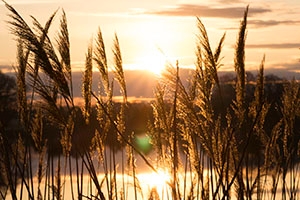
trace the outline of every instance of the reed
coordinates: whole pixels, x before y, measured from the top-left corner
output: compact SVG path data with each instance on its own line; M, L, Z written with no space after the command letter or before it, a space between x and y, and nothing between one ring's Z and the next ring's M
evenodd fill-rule
M140 159L155 173L159 174L160 170L167 172L170 176L162 190L151 188L147 197L149 200L160 199L269 199L298 199L299 179L299 152L300 140L296 124L299 120L299 84L296 80L285 82L282 96L278 104L268 101L264 71L265 61L264 55L259 67L256 83L248 83L246 74L245 53L248 7L246 7L236 42L234 64L236 79L230 87L234 88L235 97L225 104L225 88L220 81L218 71L222 64L222 49L226 33L221 38L216 49L212 50L207 32L201 20L197 17L196 68L190 78L188 87L184 85L180 77L180 63L169 64L166 71L154 90L155 99L151 105L153 117L149 119L147 133L150 137L154 149L155 159L143 153L135 144L135 133L128 130L127 117L130 107L127 98L126 78L123 66L119 39L115 33L112 50L113 58L112 67L108 62L106 50L100 27L95 38L87 48L85 69L82 80L82 91L84 105L80 110L74 103L69 34L66 13L62 11L59 30L54 42L48 34L58 10L54 12L43 27L33 16L33 28L31 28L13 7L3 1L10 13L10 31L18 40L18 64L16 68L19 122L22 128L17 134L19 138L12 144L6 134L0 134L0 166L5 186L1 193L1 198L22 199L67 199L66 192L71 191L71 199L129 199L129 193L133 190L135 200L143 195L136 159ZM82 147L74 145L75 133L78 127L76 122L81 116L87 127L91 126L94 116L98 124L90 141L82 143ZM55 135L46 136L46 127L49 123L57 128L59 149L58 154L51 140ZM273 124L270 130L266 128L269 113L276 106L280 119ZM123 101L119 104L113 101L115 84L119 85ZM99 70L98 90L92 87L94 65ZM112 138L120 143L121 148L116 146L108 146L108 138ZM34 167L34 156L37 155L38 165ZM253 93L246 93L247 89L253 86ZM110 68L113 72L113 77L108 76ZM93 108L92 101L97 102ZM103 177L98 176L102 171ZM116 158L121 155L120 161ZM86 182L85 175L89 177Z

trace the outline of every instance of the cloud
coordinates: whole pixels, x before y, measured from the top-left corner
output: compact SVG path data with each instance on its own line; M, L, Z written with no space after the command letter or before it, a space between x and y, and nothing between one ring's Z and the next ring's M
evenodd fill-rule
M300 48L300 43L279 43L277 44L250 44L246 45L246 48L257 48L274 49L289 49Z
M213 7L201 5L189 4L181 4L177 6L156 11L150 11L143 13L146 14L158 15L169 16L194 16L205 17L224 18L240 18L244 15L245 7ZM270 9L260 8L250 8L248 16L253 16L259 14L261 14L272 11Z
M284 20L280 21L276 20L248 20L248 24L253 26L257 28L272 26L283 25L299 25L300 23L300 21L292 20Z

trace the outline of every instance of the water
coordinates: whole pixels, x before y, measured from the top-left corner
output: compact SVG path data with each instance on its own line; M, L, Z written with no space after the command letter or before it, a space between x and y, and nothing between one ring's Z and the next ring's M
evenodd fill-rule
M118 200L122 193L126 199L135 199L135 194L137 199L148 200L152 189L155 189L161 200L172 199L172 193L170 185L173 176L165 169L157 169L157 173L152 171L138 155L136 158L136 176L135 183L132 175L132 171L125 170L125 174L122 174L121 166L118 164L116 176ZM76 174L76 161L73 157L71 160L72 178L69 176L68 165L67 168L67 174L64 176L64 158L61 156L61 167L60 171L61 175L62 191L62 199L72 199L72 194L71 189L73 185L73 194L75 199L78 199L78 185L82 193L87 197L91 197L97 193L97 190L87 170L84 168L82 176ZM196 174L181 171L177 173L180 186L180 190L181 196L187 196L192 187L195 187L192 182ZM110 190L105 179L105 174L101 164L100 166L96 158L93 164L97 173L97 179L101 185L101 189L106 199L108 199L108 191ZM299 182L299 170L292 172L288 172L286 179L287 193L291 193L294 188L296 194L298 192ZM265 190L263 193L262 199L271 199L272 195L271 189L273 183L272 178L269 174L268 176L262 175L261 178L261 184ZM38 162L38 156L33 154L33 163L32 167L33 171L33 183L32 187L34 192L35 199L37 199L38 193L38 182L37 178ZM46 199L52 196L53 189L51 185L53 184L51 179L50 182L46 183L45 173L40 186L42 196ZM28 196L25 185L19 184L17 188L17 199L29 199ZM278 186L276 192L276 199L282 199L282 190L283 186L282 177L278 176ZM215 181L213 184L213 188L216 188L216 177L214 173L212 174L206 169L204 169L204 177L209 177ZM58 156L53 159L54 172L57 173ZM116 163L122 163L121 162L121 152L116 153ZM253 180L247 180L250 185L254 184L256 171L253 171L254 176ZM80 173L81 171L81 167L83 163L81 159L78 159ZM234 188L232 188L231 193L232 199L236 199L235 197ZM114 173L109 173L106 177L113 179ZM253 199L256 199L256 188L253 191ZM212 186L210 184L210 197L212 192ZM10 199L11 195L7 194L6 199ZM147 156L154 160L154 155ZM53 177L54 183L56 183L56 177ZM31 188L30 182L26 179L29 186ZM293 183L295 183L295 188L291 187ZM21 197L21 188L23 191L22 198ZM297 165L294 169L299 169ZM107 163L111 163L109 159ZM293 177L296 178L294 182Z

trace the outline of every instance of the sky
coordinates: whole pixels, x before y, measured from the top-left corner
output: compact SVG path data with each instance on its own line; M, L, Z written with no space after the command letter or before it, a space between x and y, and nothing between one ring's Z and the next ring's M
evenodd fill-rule
M111 54L115 32L119 37L124 69L145 69L155 71L159 70L168 62L175 65L177 59L180 67L193 67L196 59L195 52L197 41L197 16L206 27L212 48L214 49L225 32L226 36L222 53L223 57L221 70L233 70L234 50L239 28L246 6L249 5L248 26L246 45L246 70L257 70L265 53L266 57L265 68L284 69L300 72L300 0L294 0L209 0L127 0L85 0L7 0L22 16L32 26L31 14L42 24L58 9L55 20L58 25L62 12L62 8L66 12L68 23L71 47L71 61L73 69L83 71L85 56L88 46L94 39L100 27L102 32L107 51L109 64L113 65L112 52ZM10 34L7 22L9 19L7 10L1 1L0 6L0 68L3 72L11 70L16 63L16 45L14 36ZM51 30L51 38L55 39L58 27L54 24Z

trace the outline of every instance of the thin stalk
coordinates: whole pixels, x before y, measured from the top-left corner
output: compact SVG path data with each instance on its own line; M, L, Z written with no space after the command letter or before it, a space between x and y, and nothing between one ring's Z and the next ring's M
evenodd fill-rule
M14 183L17 183L18 175L18 170L17 169L19 168L15 167L15 178ZM20 199L22 199L23 195L23 184L21 184L20 193ZM18 144L17 145L17 149L16 153L17 153L15 157L17 159L19 156L19 148L20 148ZM24 170L24 166L25 166L23 163L23 168ZM17 163L17 160L16 161Z
M173 142L172 147L173 147L172 151L173 153L172 157L173 165L173 172L172 191L172 195L173 199L177 199L180 198L177 193L178 192L177 189L177 182L178 164L179 161L178 156L178 147L177 128L177 99L178 91L179 73L179 69L178 62L177 60L176 67L176 84L174 93L173 110L173 125L172 129L173 135Z
M114 199L113 198L113 188L114 188L113 184L113 180L112 176L113 178L112 172L113 174L112 159L112 151L110 148L109 153L109 177L110 191L109 189L110 196L110 200Z
M131 159L132 165L133 180L134 184L134 190L135 200L137 200L137 190L136 175L136 171L134 161L134 153L133 149L129 147L131 151L132 157L131 155L132 159L131 157L132 161Z
M122 186L123 190L122 188L123 193L119 195L121 195L121 197L119 198L124 199L126 198L124 196L126 191L125 188L125 168L124 164L125 160L124 158L125 154L124 156L124 151L123 146L121 151L122 155L121 158L122 156L121 166L122 170L121 168L122 172Z
M115 193L115 199L118 200L118 196L117 181L117 176L116 178L117 174L116 163L116 157L115 159L116 155L115 148L113 145L113 152L112 156L113 164L113 181Z
M73 200L75 199L74 195L73 180L72 167L72 163L71 156L67 157L70 159L68 159L69 163L69 170L70 182L71 192L72 200Z
M50 184L50 177L49 179L50 173L50 157L49 150L47 156L46 172L45 183L44 194L44 198L49 200L50 198L49 194L50 195L49 189L50 187L49 188ZM48 198L46 198L47 196L47 192L48 194Z
M213 163L211 158L207 157L207 162L209 166L208 178L210 178L211 190L212 192L215 191L214 188L214 180L213 167ZM217 194L217 190L216 189L215 196L212 198L215 199Z
M81 167L80 176L80 185L79 183L80 187L81 195L82 196L81 199L83 197L83 193L84 179L84 163L85 162L81 161L81 164L80 169ZM81 158L82 160L84 159L82 158Z
M189 155L185 155L185 159L184 174L184 179L183 194L183 199L185 200L186 196L186 189L187 175L188 161L189 161L188 156Z
M108 175L108 168L107 153L107 149L105 146L103 151L104 153L104 159L103 166L105 174L106 185L108 194L109 194L109 198L111 197L110 188L109 180Z
M51 162L50 160L51 166L51 180L50 184L52 191L52 197L54 200L55 196L54 196L56 191L55 190L54 183L55 185L54 179L55 175L54 168L54 159L53 157L55 156L51 155Z
M28 166L29 164L28 169L30 182L31 188L32 199L36 199L34 197L34 187L33 180L32 165L32 160L31 153L31 149L29 146L28 150L29 148L28 155L29 156L28 159L29 163Z

